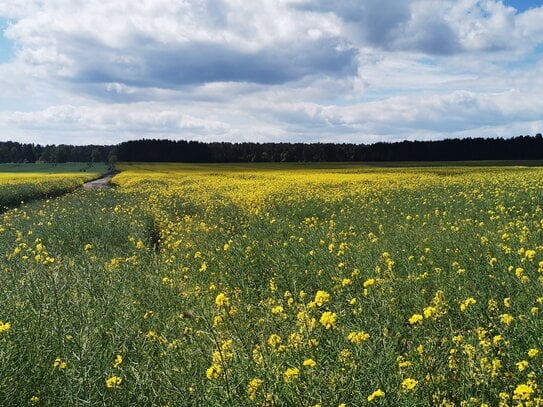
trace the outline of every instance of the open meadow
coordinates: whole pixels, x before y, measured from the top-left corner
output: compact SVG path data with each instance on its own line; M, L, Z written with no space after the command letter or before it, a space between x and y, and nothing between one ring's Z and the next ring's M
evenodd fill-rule
M514 166L428 166L388 167L352 164L122 164L110 190L78 190L56 198L31 202L2 213L0 223L0 405L211 406L215 405L298 406L542 406L543 400L543 167ZM0 198L13 187L0 183ZM64 187L65 178L50 180Z

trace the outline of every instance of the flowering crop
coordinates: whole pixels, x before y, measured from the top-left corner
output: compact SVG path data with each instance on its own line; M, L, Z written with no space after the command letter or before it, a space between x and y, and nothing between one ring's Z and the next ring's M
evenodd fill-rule
M536 167L432 167L390 168L356 165L235 165L127 164L113 181L118 187L110 191L82 191L45 202L36 202L4 213L0 225L0 282L6 294L0 297L0 398L12 404L179 405L381 405L506 406L543 404L543 340L541 335L543 295L543 170Z
M49 172L42 168L43 165L24 164L24 167L0 165L0 210L5 207L13 206L29 200L47 196L55 196L73 190L81 185L85 182L99 177L102 173L106 172L105 166L99 165L95 168L89 168L89 173L85 167L85 172L80 172L81 168L76 172L73 164L62 164L49 168ZM31 172L34 169L40 172Z

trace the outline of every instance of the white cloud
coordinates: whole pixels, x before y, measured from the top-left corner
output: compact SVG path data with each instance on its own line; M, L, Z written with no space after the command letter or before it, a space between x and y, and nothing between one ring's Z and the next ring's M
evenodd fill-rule
M14 20L5 34L16 43L17 55L10 64L0 64L0 137L47 142L87 143L100 140L110 143L131 138L156 137L235 141L344 141L363 142L392 139L439 138L452 136L507 135L541 132L539 114L543 107L537 96L543 89L542 54L534 51L543 41L543 6L520 13L496 0L345 0L334 2L319 0L204 0L184 1L164 0L118 1L114 2L62 0L34 1L8 0L0 3L0 15Z

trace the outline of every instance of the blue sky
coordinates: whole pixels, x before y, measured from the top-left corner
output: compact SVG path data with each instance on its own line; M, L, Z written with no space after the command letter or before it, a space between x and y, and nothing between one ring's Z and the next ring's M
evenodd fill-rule
M511 6L515 8L519 11L522 12L532 8L536 8L542 6L543 4L541 1L531 0L505 0L504 3Z
M14 45L13 42L3 35L4 30L8 25L8 20L4 19L0 17L0 31L2 34L0 37L0 63L4 63L9 61L12 58Z
M306 142L344 142L367 143L379 141L438 139L454 137L506 137L543 132L543 28L543 2L505 0L336 0L257 0L249 3L235 0L209 0L187 1L169 0L104 2L100 0L5 0L0 3L0 139L42 143L112 143L143 137L209 141Z

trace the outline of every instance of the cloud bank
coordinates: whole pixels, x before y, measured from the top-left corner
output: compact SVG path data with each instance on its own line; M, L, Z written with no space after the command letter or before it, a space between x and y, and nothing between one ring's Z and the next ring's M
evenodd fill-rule
M31 1L9 0L0 4L0 16L9 21L3 35L15 44L15 53L9 62L0 64L0 86L4 92L0 105L0 138L45 143L110 143L142 137L194 139L208 141L306 141L367 142L388 140L480 136L511 136L541 132L543 102L537 96L543 89L543 24L543 6L521 12L499 0L345 0L337 2L322 0L263 0L252 2L237 0L143 0L136 3L126 0L114 2L65 0Z

